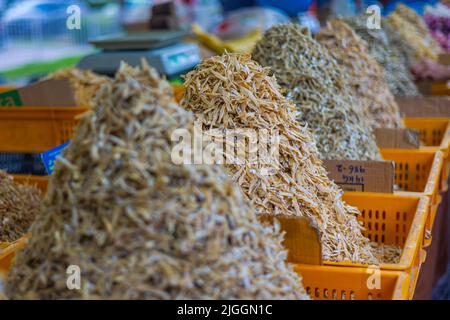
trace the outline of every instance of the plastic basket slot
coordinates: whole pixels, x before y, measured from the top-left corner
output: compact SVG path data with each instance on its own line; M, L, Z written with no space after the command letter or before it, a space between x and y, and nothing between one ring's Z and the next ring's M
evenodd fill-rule
M424 142L428 141L427 136L427 130L423 129L420 129L419 131L420 139Z
M444 134L442 130L438 129L432 131L432 145L436 146L440 144L443 138L443 134Z
M314 291L315 292L314 297L319 298L320 298L320 288L316 287Z
M62 140L66 141L71 139L73 137L74 131L74 123L71 121L63 121L60 129L60 133Z

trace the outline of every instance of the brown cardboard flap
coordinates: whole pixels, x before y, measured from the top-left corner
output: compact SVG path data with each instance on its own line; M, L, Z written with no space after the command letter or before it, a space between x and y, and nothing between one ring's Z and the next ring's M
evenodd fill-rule
M419 131L415 129L403 128L378 128L374 130L374 132L376 138L377 144L379 148L394 149L418 149L420 145L420 135Z
M345 191L374 192L393 193L394 189L395 169L395 165L394 161L370 161L348 160L324 160L323 163L328 172L328 176Z
M439 53L438 60L439 64L446 65L450 65L450 53L441 53L440 55Z
M74 92L68 79L62 79L60 80L44 80L18 89L23 106L51 106L72 107L76 106Z
M288 253L287 261L293 263L320 265L322 264L322 251L320 239L320 233L317 226L309 218L292 216L293 217L279 216L276 217L264 215L259 217L260 221L265 222L273 223L273 220L277 220L280 224L281 230L286 233L284 238L283 245L287 249Z
M444 117L450 117L450 97L444 96L430 96L428 97L396 97L396 101L400 109L402 117L414 118L415 117L425 117L429 118Z

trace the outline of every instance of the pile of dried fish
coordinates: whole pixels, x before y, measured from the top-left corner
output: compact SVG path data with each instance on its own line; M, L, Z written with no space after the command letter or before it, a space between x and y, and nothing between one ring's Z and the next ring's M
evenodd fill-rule
M388 27L382 19L382 29L371 29L367 27L367 16L361 15L352 17L345 18L345 22L367 43L369 50L369 54L384 68L386 80L392 93L396 96L418 96L420 95L414 83L411 75L407 67L408 61L405 60L405 56L400 52L397 46L392 43L393 39L387 36Z
M424 41L426 46L431 50L432 54L437 56L442 50L439 44L430 32L423 18L417 14L414 10L403 4L399 3L395 9L395 13L397 14L415 28L423 41Z
M413 55L409 53L415 51L412 45L404 40L404 39L392 24L388 23L384 17L383 19L383 30L389 40L389 44L392 52L393 50L396 55L394 59L401 61L404 65L406 70L410 73L407 75L413 79L410 72L410 66L414 64L414 60Z
M42 199L40 191L36 187L24 184L14 182L12 177L0 170L0 242L11 242L18 239L27 233L29 228L37 215L39 211Z
M264 151L259 149L257 155L245 146L238 148L246 152L238 157L238 161L226 161L234 156L225 148L224 154L225 164L229 174L256 208L258 215L272 215L305 216L314 220L320 231L324 260L335 261L352 261L364 263L379 263L378 257L367 238L362 235L362 228L356 218L359 213L357 209L344 203L341 198L341 190L329 179L320 159L312 136L306 127L300 126L296 119L296 106L280 93L280 88L275 78L269 76L270 69L262 67L250 58L248 54L226 54L205 60L192 71L186 75L185 84L186 91L182 102L183 107L194 112L203 129L204 135L212 135L229 130L250 130L256 132L265 132L268 137L277 137L279 142L278 152L279 160L275 161L271 157L260 156Z
M171 136L174 130L182 128L192 131L193 116L173 102L170 85L145 64L141 69L122 65L112 83L103 87L93 111L82 118L76 136L61 161L57 161L55 171L51 179L44 209L32 227L33 236L27 248L19 253L6 284L6 294L12 298L63 299L68 298L139 299L285 299L308 298L301 284L301 280L285 263L286 254L282 247L279 232L258 223L254 210L246 201L239 189L230 181L223 168L217 165L175 165L171 158L172 143ZM81 273L81 290L69 290L66 285L67 279L66 268L71 265L79 266Z
M95 96L99 91L102 85L110 81L111 80L107 77L99 75L89 70L84 70L76 68L71 68L58 71L49 75L46 79L69 79L75 93L75 100L78 106L89 107L94 107L92 102Z
M391 27L391 34L398 34L397 44L405 56L409 66L424 59L430 59L436 62L438 57L437 54L440 52L435 52L426 37L431 38L428 31L427 34L421 34L414 25L410 23L397 13L393 12L388 15L385 22Z
M322 28L317 35L317 40L325 47L326 47L342 68L347 75L351 86L354 90L354 95L358 97L367 116L371 121L372 127L378 127L397 128L403 126L398 107L393 96L390 91L384 76L384 71L380 65L369 55L367 45L345 22L337 20L332 20L326 28Z
M312 38L308 30L295 23L277 25L268 30L256 45L253 52L253 58L264 66L270 67L281 86L286 89L286 96L292 100L297 106L298 114L297 118L300 123L306 125L313 134L322 159L337 159L376 160L380 158L377 146L369 124L357 100L351 96L352 92L345 74L332 56L316 41Z

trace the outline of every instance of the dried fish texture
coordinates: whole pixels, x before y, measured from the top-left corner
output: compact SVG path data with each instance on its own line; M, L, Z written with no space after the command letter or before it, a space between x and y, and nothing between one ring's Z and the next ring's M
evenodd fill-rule
M396 6L395 13L398 14L402 18L412 25L417 31L421 37L425 42L426 46L432 51L434 55L441 54L442 50L439 44L436 40L431 34L423 18L411 8L401 3Z
M383 18L383 29L385 33L389 40L390 47L395 49L396 54L398 54L399 59L404 65L406 70L410 70L410 66L414 64L415 58L410 52L414 52L415 51L414 47L401 36L399 32L396 31L394 26L387 22L385 18ZM411 79L413 79L411 73L408 73L411 75Z
M12 242L18 239L27 233L32 223L38 214L42 200L41 191L34 186L18 183L13 181L13 178L3 171L0 170L0 242Z
M367 28L367 18L365 15L353 16L343 20L367 43L370 55L384 68L386 80L392 93L396 96L421 96L413 81L412 76L407 67L408 61L405 60L405 57L393 43L391 38L386 33L388 29L382 18L382 29L371 29Z
M351 97L352 91L344 72L327 50L312 38L308 30L297 24L290 23L277 25L268 30L257 43L253 52L253 58L263 66L270 67L278 82L286 91L286 96L296 104L298 111L298 121L303 125L307 125L315 139L321 158L326 159L376 160L381 159L377 145L369 123L365 117L358 100Z
M51 179L43 211L32 227L33 236L26 249L19 253L6 283L6 293L9 298L72 299L308 299L299 276L285 264L286 253L282 247L279 230L263 226L257 222L255 212L220 165L175 165L171 158L172 143L171 136L174 130L184 128L191 131L194 116L178 106L168 92L171 86L146 65L136 69L123 64L111 84L103 87L93 110L82 118L76 136L56 167ZM81 273L81 290L68 290L66 268L71 265L79 266Z
M75 100L78 106L87 107L93 107L92 103L96 94L98 93L102 85L103 85L111 80L108 77L99 75L89 70L85 70L76 68L70 68L66 69L63 69L55 72L46 77L46 79L69 79L75 93Z
M403 126L398 106L386 82L383 68L369 55L366 42L359 37L345 22L338 20L332 20L326 27L321 29L316 38L330 53L336 60L343 70L347 75L350 84L354 91L354 96L358 97L362 107L373 128L381 127L392 128L398 128Z
M402 250L401 248L395 245L379 244L374 247L374 248L377 252L377 256L379 260L386 264L397 264L399 263L401 258Z
M406 55L408 63L415 63L425 59L430 59L436 62L438 58L437 53L433 51L431 46L426 40L426 35L422 34L410 23L395 12L390 13L385 22L390 25L393 32L398 34L398 43L402 49L400 50Z
M281 94L279 85L274 77L269 76L270 68L264 68L250 58L249 54L225 54L205 60L185 77L185 94L182 101L182 106L195 113L206 133L211 129L221 131L237 129L267 130L269 136L278 135L279 145L279 163L271 162L253 161L248 147L238 163L224 161L229 174L256 208L258 215L304 216L313 219L320 231L323 259L330 261L352 261L364 263L378 263L369 240L362 235L362 227L356 219L359 211L343 202L341 196L341 190L329 179L320 159L312 136L306 127L300 126L296 119L296 106ZM268 176L260 173L271 165Z

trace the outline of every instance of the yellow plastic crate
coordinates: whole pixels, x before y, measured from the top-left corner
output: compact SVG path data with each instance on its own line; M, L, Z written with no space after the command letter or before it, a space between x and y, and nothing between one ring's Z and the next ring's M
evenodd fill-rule
M174 94L175 101L178 103L180 103L184 94L184 90L185 92L183 85L177 84L172 84L172 87Z
M428 147L424 147L419 149L380 149L383 159L395 161L395 181L400 190L395 192L398 194L424 195L430 198L430 208L426 226L426 232L427 236L425 242L426 247L431 243L431 232L438 207L441 201L440 190L441 177L443 164L443 154L438 148Z
M0 93L16 89L16 87L15 86L7 85L2 85L4 86L0 86Z
M29 153L41 153L62 144L73 137L76 125L78 124L80 116L89 109L81 107L5 107L0 109L0 152ZM23 175L17 174L13 176L16 181L37 185L41 190L46 191L49 177L43 176Z
M14 180L20 183L31 184L29 185L34 185L38 188L44 193L46 193L48 185L49 177L47 176L26 175L22 175L14 174L10 176L12 176Z
M373 274L366 268L345 268L325 266L305 265L294 265L294 270L302 276L303 280L303 284L308 294L315 300L405 300L410 299L409 292L409 282L407 274L400 272L384 270L378 271L379 279L379 287L368 285L368 281Z
M5 108L0 108L0 138L0 152L14 152L37 153L44 152L65 142L73 137L74 131L81 115L89 109L81 107L7 107Z
M450 160L449 156L450 150L450 118L405 118L404 120L406 127L416 129L420 132L420 137L423 144L428 147L436 147L440 149L443 154L444 160L441 183L441 190L445 192L449 189L447 183L450 171Z
M446 96L450 95L450 81L438 81L431 84L431 95L438 96Z
M377 244L395 245L402 248L402 253L399 263L396 264L384 263L378 266L381 270L404 271L407 275L409 284L409 297L413 295L419 274L420 268L425 259L425 252L422 248L425 235L425 226L427 221L429 206L429 198L425 196L375 193L347 192L343 194L343 200L349 204L358 208L362 214L358 219L365 226L364 235ZM349 262L331 262L325 261L324 264L337 267L368 267L361 264Z
M12 243L4 243L0 242L0 273L4 276L9 272L13 259L14 258L17 251L25 247L28 238L29 237L25 236Z

